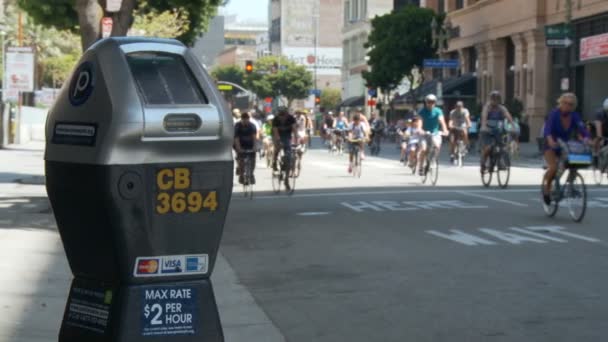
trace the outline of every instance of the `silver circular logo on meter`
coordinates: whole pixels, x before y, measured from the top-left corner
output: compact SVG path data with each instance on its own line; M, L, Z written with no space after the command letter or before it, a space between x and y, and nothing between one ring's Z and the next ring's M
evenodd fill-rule
M88 99L93 91L94 85L94 77L93 64L90 62L84 62L77 68L72 77L69 90L69 99L72 105L77 106L84 104Z

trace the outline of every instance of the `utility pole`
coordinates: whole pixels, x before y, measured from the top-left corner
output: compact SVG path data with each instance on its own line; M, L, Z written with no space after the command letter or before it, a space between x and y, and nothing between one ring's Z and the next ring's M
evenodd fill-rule
M565 62L565 72L566 76L565 76L568 80L568 89L561 89L568 92L572 88L571 84L571 77L572 71L571 73L572 43L565 48L565 55L566 53L564 64ZM566 29L568 33L566 39L570 39L570 35L572 34L572 10L573 6L572 4L572 0L565 0L566 4L566 16L565 21Z

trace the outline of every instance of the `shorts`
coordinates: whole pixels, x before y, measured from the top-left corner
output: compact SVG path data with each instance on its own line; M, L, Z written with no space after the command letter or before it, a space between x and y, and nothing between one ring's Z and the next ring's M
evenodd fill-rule
M355 146L358 146L360 152L364 147L361 145L364 143L360 142L358 143L349 143L349 151L351 154L355 152Z
M421 139L420 144L421 148L426 150L427 149L428 141L431 140L436 147L440 148L442 144L442 136L438 133L436 133L431 136L425 139Z
M491 131L489 132L481 132L481 142L483 147L491 146L497 138L498 137L499 139L497 140L502 141L500 138L502 138L503 134L502 132L498 131Z
M305 138L307 136L306 131L298 131L297 134L298 137L301 138Z

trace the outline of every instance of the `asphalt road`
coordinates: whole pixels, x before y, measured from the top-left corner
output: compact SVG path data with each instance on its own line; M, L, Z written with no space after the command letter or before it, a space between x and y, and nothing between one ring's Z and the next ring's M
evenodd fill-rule
M441 164L438 186L423 185L395 160L396 150L390 145L380 158L369 157L364 161L362 178L356 179L346 173L346 157L331 156L324 150L310 150L305 157L303 172L293 196L271 193L270 170L262 166L257 171L256 197L252 200L243 199L236 186L220 250L235 270L240 282L247 288L288 341L602 341L608 339L608 243L607 221L608 189L589 186L589 208L583 224L573 223L563 208L554 219L545 217L540 204L539 185L542 172L538 160L520 160L512 171L512 184L507 190L481 187L476 158L472 155L463 169Z

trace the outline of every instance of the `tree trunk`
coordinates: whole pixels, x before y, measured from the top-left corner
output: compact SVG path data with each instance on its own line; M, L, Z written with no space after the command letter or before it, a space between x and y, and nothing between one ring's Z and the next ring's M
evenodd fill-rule
M120 12L108 14L108 16L111 16L113 20L113 24L111 36L126 36L133 23L133 14L135 7L135 0L123 0L121 6Z
M83 51L85 51L101 37L101 28L100 22L103 14L103 10L97 0L76 0L75 8L78 14L78 16L81 34L81 38Z

